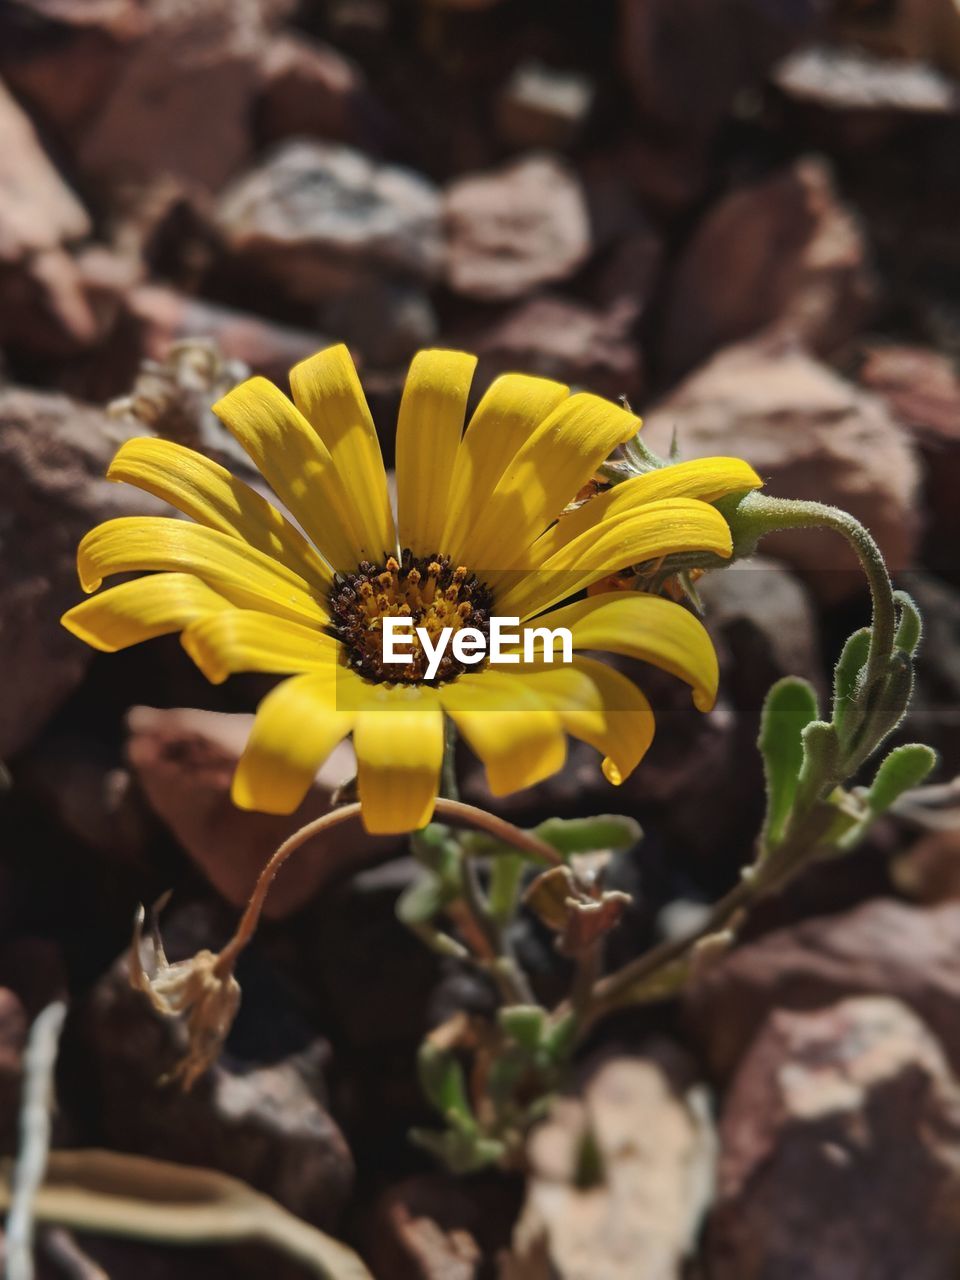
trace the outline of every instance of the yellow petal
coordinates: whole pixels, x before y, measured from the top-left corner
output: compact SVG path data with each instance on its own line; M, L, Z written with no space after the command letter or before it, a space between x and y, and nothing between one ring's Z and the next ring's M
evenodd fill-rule
M335 708L334 682L329 674L310 673L283 681L260 703L249 740L235 772L231 792L234 803L241 808L281 814L291 813L300 805L323 761L352 728L353 716Z
M443 707L484 765L490 791L498 797L535 784L562 768L566 757L566 743L560 718L515 672L508 673L488 668L484 671L466 675L440 688L439 692Z
M326 560L338 571L353 571L364 554L354 533L341 476L329 451L312 426L279 389L263 377L253 377L231 391L212 407L248 454L254 464Z
M457 452L445 525L441 539L442 549L460 562L464 561L471 532L508 465L530 436L569 394L567 386L546 379L508 373L496 379L485 393L471 419Z
M292 569L307 581L326 590L332 584L332 572L298 530L274 507L253 489L223 467L193 450L167 440L151 438L135 438L123 444L108 469L108 479L129 483L171 504L198 523L237 537Z
M667 599L637 592L613 592L577 601L537 618L534 625L551 628L566 627L571 631L573 650L595 650L620 654L645 661L682 679L693 688L695 705L702 711L709 711L715 702L719 676L717 657L710 637L703 625L688 609Z
M736 458L717 457L682 462L632 478L589 500L574 511L564 516L534 543L523 563L537 564L590 529L611 518L626 518L642 505L667 498L691 498L711 502L728 494L748 491L762 486L762 480L748 463Z
M345 512L351 524L360 554L358 558L380 563L395 550L397 541L384 466L377 433L353 361L346 347L341 344L326 349L295 366L290 375L291 389L296 406L318 434L333 460L346 501Z
M197 577L182 573L161 573L127 582L96 595L67 611L60 620L73 635L102 652L113 652L159 636L176 632L202 619L233 607L227 599L213 591Z
M464 421L471 383L477 360L475 356L456 351L430 350L418 353L413 359L405 384L398 417L396 452L399 532L401 547L409 547L417 557L441 551L451 481Z
M603 755L602 770L608 781L616 787L627 779L642 759L653 741L655 730L655 718L647 698L635 684L623 674L604 664L589 658L577 657L570 666L589 677L597 694L597 704L588 707L572 708L560 714L564 726L569 733L593 746Z
M339 650L337 642L320 631L274 615L247 609L231 609L199 621L185 630L181 640L184 648L211 683L222 683L229 675L244 672L258 672L274 674L295 674L326 670L330 679L334 679Z
M358 787L364 825L369 832L376 834L397 834L419 829L431 820L438 791L444 747L443 718L435 690L422 687L376 686L357 681L366 691L365 707L356 713L353 741L358 764Z
M122 517L102 523L86 534L78 547L78 569L82 588L89 593L97 589L106 575L149 570L183 572L196 576L235 605L262 610L308 623L325 624L328 615L303 579L283 565L232 536L185 521L162 517Z
M507 568L549 525L589 479L612 450L636 434L641 420L618 406L590 393L579 393L562 402L518 450L468 533L462 558L483 577L490 571Z
M511 584L497 594L497 611L500 615L527 618L576 593L610 573L630 565L682 552L703 551L726 557L732 553L732 542L728 525L718 511L707 503L691 499L666 499L644 505L625 518L615 516L579 535L526 573L500 575Z

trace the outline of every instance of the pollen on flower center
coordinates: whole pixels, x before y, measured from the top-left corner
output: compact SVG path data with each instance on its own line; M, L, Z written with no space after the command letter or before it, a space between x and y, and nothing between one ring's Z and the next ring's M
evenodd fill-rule
M489 588L464 566L454 565L449 556L414 557L409 550L404 550L400 560L391 555L382 566L362 561L355 572L339 577L330 596L331 620L334 632L344 645L349 665L364 677L380 682L423 683L429 661L418 638L411 639L412 661L401 665L384 663L383 638L383 618L391 616L412 618L413 628L424 628L435 644L444 628L452 628L454 633L466 627L475 628L488 637L492 594ZM432 683L445 683L471 668L456 658L449 644Z

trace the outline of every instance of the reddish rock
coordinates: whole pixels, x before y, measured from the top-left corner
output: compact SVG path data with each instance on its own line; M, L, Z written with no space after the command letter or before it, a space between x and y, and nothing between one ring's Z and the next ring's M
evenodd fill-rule
M749 1051L726 1098L721 1123L721 1152L716 1203L707 1235L705 1267L714 1280L760 1280L786 1275L799 1280L847 1280L854 1276L878 1280L953 1280L960 1243L960 1086L930 1030L897 999L859 997L810 1013L775 1010Z
M518 149L531 148L563 149L577 139L591 110L594 93L593 85L588 77L578 71L554 69L534 60L521 63L514 70L498 95L496 108L499 133L509 145Z
M960 536L960 511L956 499L960 481L960 376L952 359L929 348L905 346L876 346L867 348L858 376L861 383L884 400L893 414L917 441L925 464L926 561L936 570L955 579L957 570L955 549Z
M359 152L342 146L300 141L287 143L260 165L232 184L224 193L219 206L219 224L232 254L284 289L291 298L315 305L324 295L348 292L366 279L382 274L418 279L431 279L439 269L442 253L439 195L427 180L405 169L373 162Z
M793 345L770 341L727 348L694 373L645 417L644 437L654 450L666 455L675 431L682 456L740 455L750 461L775 496L816 500L848 510L871 530L893 572L909 567L917 541L919 466L909 438L879 398L861 391ZM857 588L862 580L852 571L856 560L837 534L804 530L776 534L762 540L762 553L784 559L804 575L818 596L830 600Z
M530 1171L526 1202L515 1228L512 1253L502 1261L499 1280L583 1280L586 1276L612 1280L664 1280L680 1276L684 1258L690 1253L711 1194L715 1143L705 1093L691 1082L689 1066L671 1051L649 1058L610 1056L591 1073L580 1097L561 1098L554 1104L550 1118L534 1131L527 1146ZM584 1186L584 1168L593 1170Z
M895 860L892 867L892 875L895 883L900 890L918 902L928 905L960 900L960 829L947 827L941 830L932 830L924 835L909 849Z
M827 166L807 157L758 184L735 189L709 209L680 258L669 289L661 348L662 360L669 374L682 374L718 348L758 332L770 330L798 339L816 353L829 354L857 332L870 310L874 286L862 233L852 212L838 201Z
M937 1033L954 1068L960 1067L960 1036L956 1014L960 993L960 904L952 902L928 909L889 899L877 899L839 915L812 918L776 931L736 949L700 980L688 997L689 1023L704 1047L714 1073L729 1077L772 1009L816 1009L852 994L891 995L910 1007Z
M296 136L352 143L360 142L367 89L364 78L358 67L334 48L295 34L284 33L271 40L262 55L255 121L257 132L264 142L273 142Z
M516 1210L512 1188L498 1179L475 1179L469 1183L436 1173L407 1179L386 1191L375 1207L370 1233L370 1263L376 1275L399 1280L477 1280L488 1273L492 1257L508 1243L510 1226Z
M105 481L104 474L113 455L125 438L148 433L141 423L134 428L62 396L14 389L0 392L0 493L9 553L0 559L0 668L4 673L4 690L0 705L0 759L7 759L31 742L38 730L79 683L94 652L66 632L59 624L60 614L83 597L76 576L76 547L84 533L96 523L114 516L158 512L162 506L146 494Z
M253 717L198 710L162 710L138 706L129 713L128 757L149 804L220 894L237 908L246 904L259 873L276 847L290 834L328 809L334 788L353 777L355 766L351 747L345 743L330 756L301 807L291 816L277 816L238 810L228 795L233 773L248 736ZM281 918L301 909L332 877L384 859L397 851L398 841L368 836L357 820L312 840L290 858L272 887L264 911L268 917Z
M466 345L480 356L478 378L484 386L500 373L522 370L586 388L614 399L621 395L638 398L643 385L643 365L640 344L634 333L640 308L624 296L604 310L573 299L552 295L543 295L524 302L485 329L472 333Z
M587 259L592 249L591 230L585 192L574 174L559 158L546 154L529 156L492 172L464 177L451 184L445 196L445 212L449 238L447 281L456 292L481 301L504 301L517 298L539 287L571 276Z
M129 313L142 327L142 349L145 356L158 362L167 358L173 345L185 341L211 340L225 359L240 362L254 374L261 374L280 384L284 383L292 366L327 345L330 340L324 336L278 324L257 316L190 297L160 285L143 283L125 296Z
M960 108L960 91L953 81L926 63L876 57L857 47L818 46L798 50L777 67L773 78L778 88L792 100L845 116L888 115L955 115Z
M709 136L718 128L741 88L760 86L772 64L814 33L823 7L814 0L619 0L620 26L618 48L622 72L634 95L642 120L655 127L673 129L679 134Z
M32 123L0 83L0 291L3 301L0 310L0 344L28 350L62 354L95 339L97 323L84 295L78 270L65 248L91 233L91 224L85 210L60 177L42 147Z
M924 61L940 67L953 77L960 73L960 13L954 0L900 0L895 4L886 6L877 11L868 8L864 10L855 5L838 5L830 28L839 41L856 42L886 57Z

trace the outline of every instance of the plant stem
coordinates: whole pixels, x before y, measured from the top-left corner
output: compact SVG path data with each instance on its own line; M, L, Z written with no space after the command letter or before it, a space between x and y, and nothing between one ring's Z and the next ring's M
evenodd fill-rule
M331 811L318 817L295 832L278 847L262 870L234 935L220 953L213 969L214 974L221 978L232 972L238 957L256 930L268 892L276 875L288 857L313 837L361 815L361 803L353 803ZM562 859L551 846L503 819L467 803L439 797L435 805L435 815L486 831L502 841L549 865L562 864Z

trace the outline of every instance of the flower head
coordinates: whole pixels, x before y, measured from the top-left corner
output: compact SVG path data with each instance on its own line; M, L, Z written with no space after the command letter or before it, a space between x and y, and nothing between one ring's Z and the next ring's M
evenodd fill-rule
M247 670L287 676L262 702L232 787L240 807L289 813L300 804L319 766L342 738L352 733L365 823L372 832L401 832L429 822L437 792L447 715L482 759L492 791L499 795L536 783L563 766L568 733L597 747L610 782L626 779L649 747L655 727L650 705L629 678L579 651L602 650L647 660L688 682L698 708L708 710L716 696L717 662L707 631L686 608L659 595L611 592L578 599L588 587L621 568L687 551L730 555L730 529L711 501L761 484L747 463L727 457L690 462L639 475L566 511L609 453L637 434L639 419L613 403L542 378L505 374L489 387L463 430L476 357L432 349L414 357L403 394L397 431L397 511L394 517L376 431L350 356L336 345L297 365L291 375L293 403L265 378L250 378L213 407L247 453L293 519L210 459L168 440L135 438L122 446L107 474L168 501L191 519L128 517L107 521L85 536L77 553L81 585L91 593L111 574L150 571L68 610L63 625L95 648L111 652L166 633L180 632L184 648L212 682ZM483 632L492 614L519 617L523 625L569 628L575 655L570 663L470 667L446 657L431 680L418 650L408 667L383 666L383 619L408 615L430 635L470 627Z

